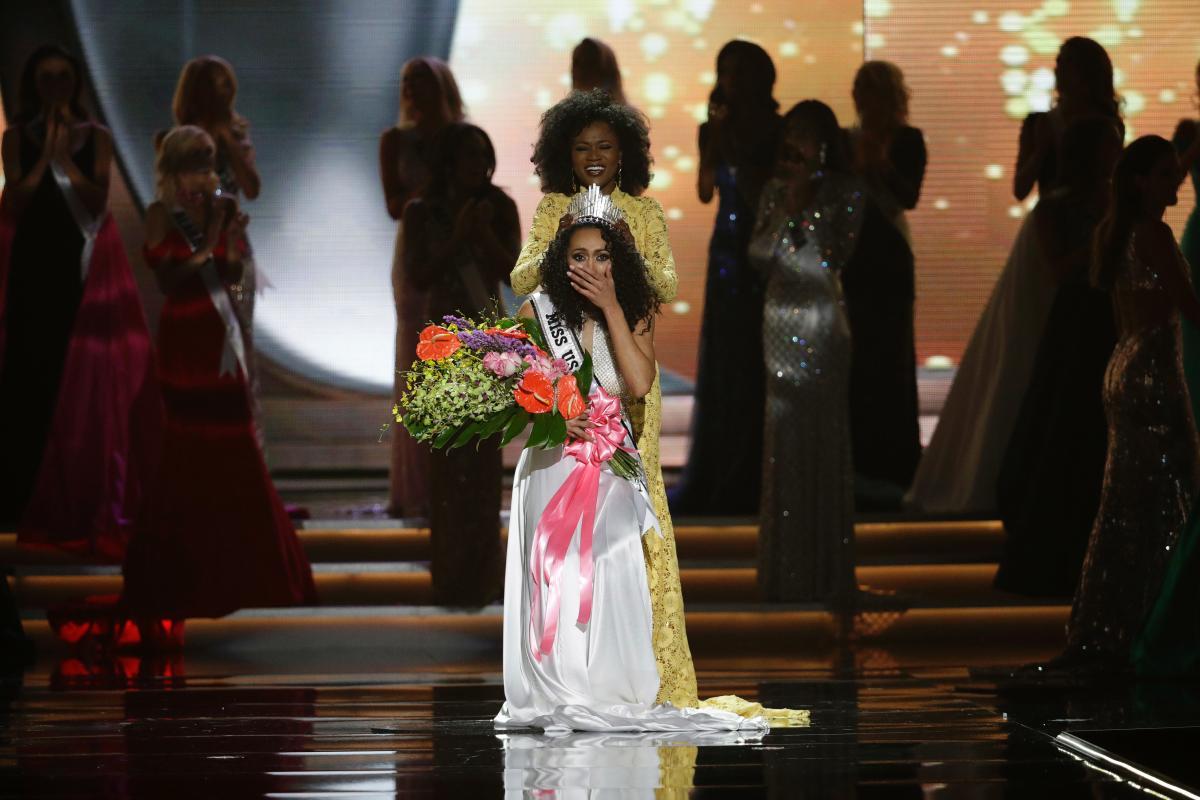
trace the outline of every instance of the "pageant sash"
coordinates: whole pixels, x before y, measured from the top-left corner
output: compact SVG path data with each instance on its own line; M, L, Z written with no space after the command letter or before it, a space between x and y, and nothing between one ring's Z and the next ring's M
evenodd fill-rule
M97 238L103 219L94 217L80 198L65 169L57 161L51 160L50 170L72 216L84 240L81 256L81 280L86 281Z
M584 350L575 331L568 325L551 300L544 292L535 292L530 298L535 314L554 358L562 358L571 372L576 372L582 367L584 360ZM588 387L579 387L582 391Z
M218 375L235 375L239 367L245 377L249 379L245 349L245 343L239 321L231 299L217 271L215 260L211 258L200 268L199 275L208 293L209 298L225 329L225 334ZM184 234L192 251L196 252L204 241L202 235L184 211L177 209L172 215L177 225Z

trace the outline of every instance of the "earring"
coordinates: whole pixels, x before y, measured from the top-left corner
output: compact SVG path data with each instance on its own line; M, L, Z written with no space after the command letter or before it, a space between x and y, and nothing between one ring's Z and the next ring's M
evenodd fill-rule
M824 167L826 165L827 153L827 143L822 143L820 148L819 155L819 162L821 167Z
M616 176L616 185L618 188L621 186L622 172L622 166L620 162L618 164L618 170Z

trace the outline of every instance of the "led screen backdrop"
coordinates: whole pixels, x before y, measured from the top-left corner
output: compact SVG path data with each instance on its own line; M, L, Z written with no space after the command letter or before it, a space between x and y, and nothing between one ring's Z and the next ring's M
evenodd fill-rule
M1195 67L1200 55L1200 6L1193 0L1114 0L962 3L943 0L867 0L865 7L867 56L894 61L904 69L913 92L912 121L924 130L931 158L921 205L911 216L918 267L917 333L919 357L942 354L959 359L1020 224L1037 199L1019 205L1012 196L1011 186L1021 120L1030 110L1046 110L1052 101L1054 57L1060 42L1072 35L1088 35L1104 44L1114 62L1117 87L1124 100L1128 137L1154 133L1170 137L1179 117L1196 116ZM1193 201L1190 184L1180 193L1180 205L1167 216L1178 236Z
M650 117L655 177L649 192L661 202L667 214L680 280L679 298L665 309L655 344L664 366L687 375L694 374L708 246L716 203L704 207L696 197L697 124L704 119L714 79L716 53L727 40L741 36L755 40L773 56L779 76L775 92L784 109L806 97L825 97L842 117L852 112L849 84L862 56L862 7L844 0L771 0L757 3L687 0L668 2L508 2L502 15L491 0L462 0L451 57L473 117L496 138L500 168L497 180L516 195L526 224L539 198L538 184L528 160L539 114L569 89L570 50L587 34L604 40L614 47L622 70L627 99Z
M1192 0L959 4L940 0L843 0L732 2L721 0L658 0L459 2L208 0L106 3L72 0L84 52L135 189L145 199L152 191L151 136L169 123L169 100L180 65L192 56L213 51L232 60L240 77L239 109L252 120L264 181L263 197L249 207L259 263L273 285L259 303L258 345L283 366L336 385L382 392L391 384L394 318L389 279L395 228L384 212L377 177L377 135L397 118L399 68L405 59L422 52L449 58L462 86L471 117L494 136L500 161L496 180L517 198L526 227L538 196L528 160L539 114L567 91L570 48L585 34L605 39L617 49L630 99L651 117L657 177L651 191L668 211L680 277L680 300L666 308L658 347L664 366L685 375L693 374L709 233L714 209L695 200L696 132L712 84L715 53L726 40L740 36L759 42L773 55L780 74L777 95L784 107L806 97L822 97L850 124L849 85L863 54L898 62L913 88L913 123L925 129L931 159L924 197L912 219L918 255L918 355L960 355L1027 205L1015 205L1009 190L1019 122L1026 110L1045 107L1051 99L1053 53L1061 39L1076 33L1095 35L1113 52L1132 133L1170 133L1177 118L1194 112L1191 75L1200 51L1200 24Z

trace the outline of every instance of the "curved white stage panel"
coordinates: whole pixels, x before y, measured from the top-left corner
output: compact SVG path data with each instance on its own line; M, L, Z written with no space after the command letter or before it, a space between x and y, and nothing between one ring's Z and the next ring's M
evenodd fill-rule
M233 62L239 77L238 109L251 120L264 187L259 199L247 205L258 264L273 285L258 300L256 346L280 365L312 379L349 389L382 393L391 391L395 318L389 276L396 227L384 211L378 176L378 135L397 120L399 72L406 59L423 53L448 58L458 5L457 0L308 0L286 3L270 0L149 0L116 4L96 0L72 0L71 6L94 85L136 194L144 203L153 197L153 134L171 124L170 103L179 69L190 57L213 52Z

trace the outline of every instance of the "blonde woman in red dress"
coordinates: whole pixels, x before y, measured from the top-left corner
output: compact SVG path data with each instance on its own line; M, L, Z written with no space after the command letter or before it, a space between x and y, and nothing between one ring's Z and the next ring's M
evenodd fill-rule
M163 139L157 161L158 199L147 209L145 257L166 297L159 323L157 365L166 411L166 430L162 463L155 492L135 534L125 566L127 612L139 622L222 616L240 608L308 604L316 601L310 566L268 473L256 435L247 369L248 337L240 325L233 298L243 277L242 260L246 252L244 230L248 221L231 198L217 197L216 145L202 128L182 125ZM143 637L156 638L167 626L141 625Z

